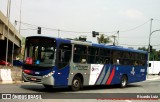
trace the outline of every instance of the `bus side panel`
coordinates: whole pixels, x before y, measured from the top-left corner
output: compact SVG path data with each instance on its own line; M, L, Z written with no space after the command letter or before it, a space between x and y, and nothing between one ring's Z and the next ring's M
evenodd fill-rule
M126 66L116 65L112 65L111 68L111 72L109 73L111 73L109 77L109 78L106 83L107 85L120 84L121 79L122 75L126 74L128 77L129 68L124 67Z
M148 67L144 66L135 66L134 69L135 70L134 75L135 79L134 82L137 82L146 80L146 73L147 69L146 68ZM133 72L133 67L132 70ZM132 71L131 73L133 74Z
M136 76L132 74L133 66L126 66L116 65L112 65L112 69L111 72L114 76L111 83L109 84L120 84L121 79L123 75L126 75L128 79L128 83L136 82L137 80L136 81L137 77Z
M113 65L105 65L105 68L103 68L95 84L96 85L102 85L106 84L107 85L116 84L120 84L121 79L123 75L126 75L128 79L128 83L130 83L142 81L146 80L146 67L142 66L129 66Z
M89 85L98 85L102 84L103 80L106 80L104 78L106 75L106 70L108 69L106 65L100 64L91 64L91 66L89 76Z
M139 71L138 70L139 68L135 66L121 66L120 69L120 75L119 79L120 77L119 83L120 83L122 76L123 75L127 75L127 79L128 83L131 83L139 81L137 79L139 78L137 78L139 75ZM141 79L141 78L140 77L140 79Z
M141 81L145 81L146 80L147 72L147 67L149 66L145 65L144 67L140 69L141 74L140 78L141 76Z
M113 65L111 67L111 72L109 73L111 73L109 77L109 78L106 83L107 85L114 84L119 84L120 82L120 76L121 78L120 73L122 68L121 67L123 66L119 66ZM113 75L113 79L112 77Z
M90 75L90 85L101 85L105 85L107 80L108 80L110 74L110 70L111 70L110 64L105 64L107 65L101 65L101 68L100 66L96 72L95 68L96 70L96 67L92 67L92 69ZM94 83L95 84L91 84L91 80L92 81L95 80ZM97 77L92 77L95 76Z
M144 66L112 66L112 72L110 73L113 73L113 68L115 68L115 71L113 79L111 83L112 84L120 84L120 83L122 76L123 75L127 75L128 81L128 83L138 82L146 80L146 67Z
M55 86L67 86L68 84L69 71L70 67L68 64L67 66L62 69L59 70L58 68L55 68L55 72L54 76L55 80Z
M80 80L83 80L83 85L86 86L84 85L89 85L89 78L90 74L91 66L90 64L86 64L74 63L70 63L70 72L68 78L68 85L72 85L73 78L77 75L82 75L83 79Z

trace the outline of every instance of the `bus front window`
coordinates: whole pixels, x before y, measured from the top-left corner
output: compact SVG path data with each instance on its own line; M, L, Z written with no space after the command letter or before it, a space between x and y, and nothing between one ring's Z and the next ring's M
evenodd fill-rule
M55 47L51 46L36 46L30 45L32 46L28 46L26 49L26 59L25 64L27 64L41 66L47 67L48 66L54 66L55 64L55 54L56 50Z

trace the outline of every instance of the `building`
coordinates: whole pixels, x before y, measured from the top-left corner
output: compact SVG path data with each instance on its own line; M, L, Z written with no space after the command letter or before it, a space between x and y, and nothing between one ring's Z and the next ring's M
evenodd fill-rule
M12 24L9 22L8 24L8 20L6 16L0 11L0 59L6 60L6 52L7 38L8 40L8 62L12 62L12 53L13 43L14 45L14 50L13 53L14 51L13 55L15 60L16 54L17 56L20 52L21 44L22 37ZM8 31L8 27L9 29L9 34Z

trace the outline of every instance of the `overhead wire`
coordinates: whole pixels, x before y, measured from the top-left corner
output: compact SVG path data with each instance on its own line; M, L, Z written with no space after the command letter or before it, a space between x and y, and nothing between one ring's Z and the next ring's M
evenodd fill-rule
M160 22L160 20L158 19L153 19L155 20Z
M149 20L147 21L146 22L142 24L132 28L127 30L123 30L121 31L120 29L120 32L128 32L134 30L135 30L148 23L149 22L151 21Z
M149 46L147 45L136 45L124 44L119 44L119 45L132 46ZM154 46L160 46L160 44L156 44L158 45L151 45Z
M40 26L41 28L51 30L59 31L64 32L77 33L93 33L91 32L86 32L72 31L67 30L55 29L42 26ZM117 30L121 32L126 32L130 31L135 30L148 23L150 20L149 20L144 23L133 28L126 30ZM38 25L34 25L29 23L21 22L21 23L25 25L31 26L40 27ZM109 32L98 32L101 33L116 33L110 36L112 36L118 33L116 32L118 31L113 31ZM18 22L20 22L19 20Z
M63 30L50 28L41 26L41 28L48 30L58 31L63 32L67 32L71 34L70 35L74 36L74 37L78 37L76 36L75 36L76 35L71 33L82 33L82 34L85 33L93 33L91 32L81 32L73 31ZM135 30L141 27L149 22L149 20L144 23L133 28L127 30L123 30L119 32L126 32L130 31ZM27 23L23 22L20 23L23 24L27 26L34 27L36 29L31 28L27 28L33 30L37 29L36 28L36 27L40 27L39 26ZM129 46L133 46L135 47L138 46L136 47L141 46L146 46L146 47L149 45L136 45L124 44L120 44L118 45ZM117 34L117 31L113 31L111 32L98 32L101 33L115 33L113 34L108 36L110 37ZM158 45L151 45L154 46L160 46L160 44L156 44ZM93 36L87 36L86 37L90 38ZM60 34L62 35L64 33ZM158 19L153 19L156 20Z

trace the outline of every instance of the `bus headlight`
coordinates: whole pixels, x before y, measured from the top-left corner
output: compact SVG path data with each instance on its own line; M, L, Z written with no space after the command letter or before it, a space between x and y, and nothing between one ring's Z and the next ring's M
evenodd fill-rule
M43 76L43 78L46 78L53 75L55 72L56 71L53 71L48 74Z

